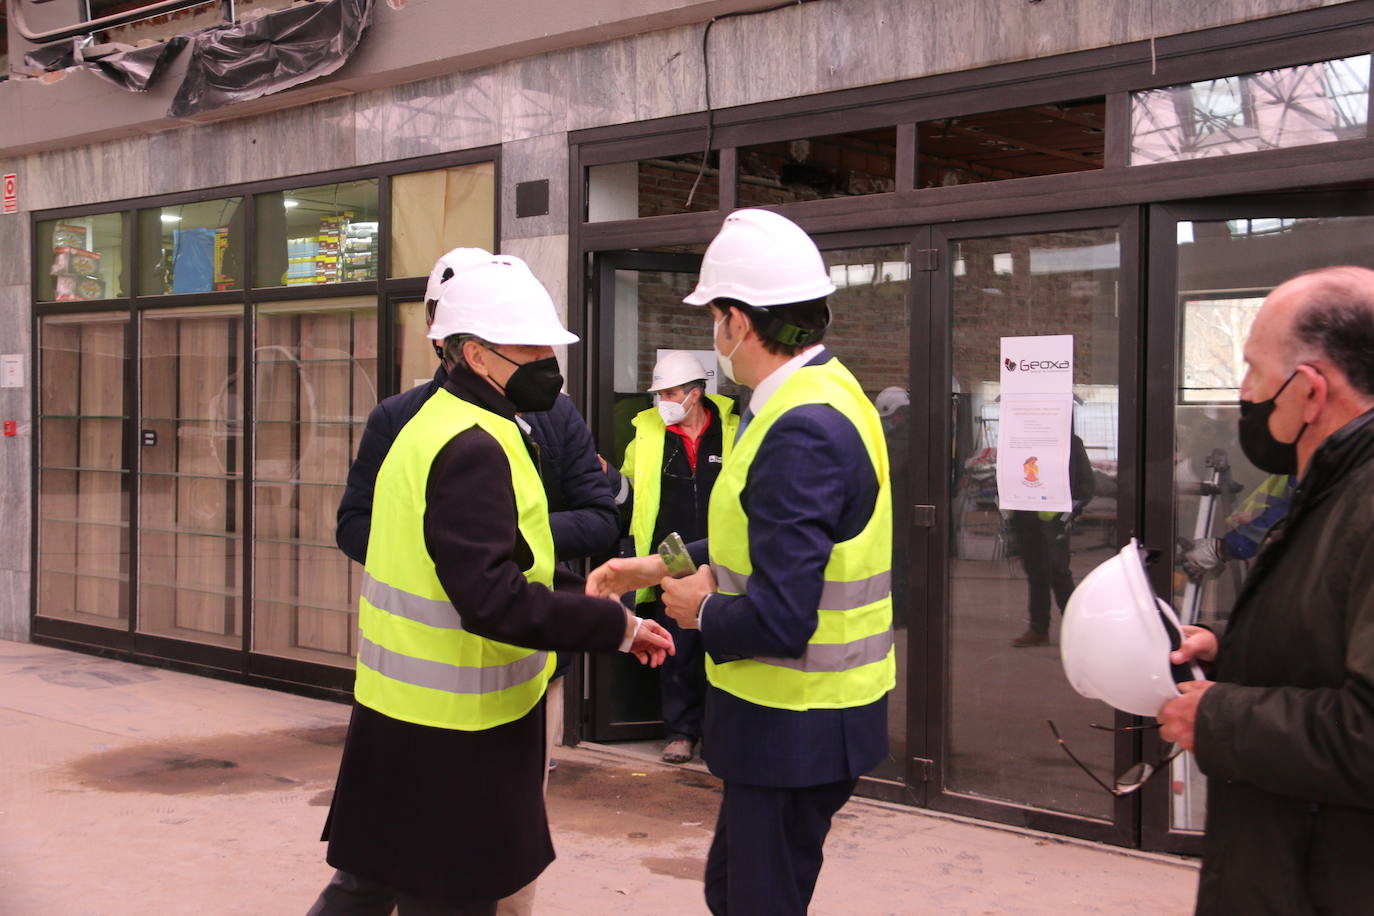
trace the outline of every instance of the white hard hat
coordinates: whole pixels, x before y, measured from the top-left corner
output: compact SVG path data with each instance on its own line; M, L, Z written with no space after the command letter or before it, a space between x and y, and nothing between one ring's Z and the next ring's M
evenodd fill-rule
M774 212L760 209L741 209L727 216L721 229L707 248L695 290L682 301L689 305L706 305L718 298L731 298L760 308L816 300L836 291L816 245L802 229L790 220Z
M665 352L655 364L650 385L646 390L652 392L674 387L696 380L705 380L708 374L697 358L687 351L674 350Z
M1070 685L1084 697L1102 700L1123 712L1154 717L1164 703L1180 695L1169 656L1181 639L1181 627L1172 607L1155 596L1146 577L1137 542L1132 538L1125 548L1092 570L1073 591L1064 613L1061 634L1061 660ZM1204 676L1196 668L1182 680L1200 679Z
M520 258L504 255L493 255L480 262L466 267L443 284L428 337L440 341L453 334L468 333L494 344L538 346L572 344L580 338L563 328L550 295Z
M438 300L443 284L454 274L463 269L491 258L492 254L484 249L459 247L451 250L437 260L429 276L423 300L427 303Z
M900 408L908 406L910 402L908 394L905 389L895 386L891 386L882 390L875 398L875 406L880 417L890 416Z

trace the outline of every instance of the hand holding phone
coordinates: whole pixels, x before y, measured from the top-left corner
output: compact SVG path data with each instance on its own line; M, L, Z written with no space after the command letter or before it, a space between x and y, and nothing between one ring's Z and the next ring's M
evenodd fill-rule
M667 570L667 575L672 578L681 578L691 575L696 568L679 533L673 532L668 534L658 548L658 552L664 563Z

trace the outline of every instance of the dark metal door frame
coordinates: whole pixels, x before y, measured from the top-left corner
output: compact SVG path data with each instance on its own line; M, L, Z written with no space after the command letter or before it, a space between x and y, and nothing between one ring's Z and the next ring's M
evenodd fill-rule
M1120 400L1118 453L1131 459L1118 461L1117 539L1119 544L1140 533L1141 481L1139 473L1141 403L1141 216L1138 208L1117 208L976 221L921 228L920 245L935 268L925 273L929 283L913 285L925 296L921 312L926 316L926 370L912 374L912 405L925 404L928 435L923 447L913 450L913 464L923 458L921 473L914 479L917 501L936 506L936 525L913 535L913 583L925 578L927 608L927 674L922 695L912 698L925 708L927 744L921 756L933 761L926 803L933 808L987 820L1125 846L1137 846L1141 800L1129 796L1115 800L1112 822L954 793L946 789L945 776L949 750L946 745L949 693L947 684L950 617L947 550L953 521L947 516L951 493L947 470L949 441L953 433L947 405L951 373L952 243L959 240L1052 231L1113 227L1120 231L1118 391ZM1120 770L1140 759L1136 733L1118 733L1114 755ZM1128 724L1132 718L1118 715L1118 724ZM1052 751L1052 739L1046 734L1047 748Z

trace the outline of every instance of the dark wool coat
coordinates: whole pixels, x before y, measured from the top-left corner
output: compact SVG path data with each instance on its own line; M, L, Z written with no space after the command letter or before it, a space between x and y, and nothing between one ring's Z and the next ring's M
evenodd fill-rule
M525 717L493 729L470 732L414 725L355 704L326 833L329 864L409 895L445 903L487 901L507 896L532 881L553 859L543 799L544 704L541 700ZM518 532L509 461L499 443L476 426L456 435L436 456L428 477L423 525L425 546L467 632L515 645L544 650L615 650L625 635L625 610L615 602L582 595L580 579L560 569L556 574L557 591L528 583L520 571L530 565L530 550ZM487 383L464 371L449 378L444 387L457 396L511 419L514 408Z
M1241 592L1221 642L1211 688L1200 702L1196 730L1196 759L1208 779L1208 812L1197 911L1202 914L1366 914L1374 912L1374 414L1372 410L1333 435L1318 450L1298 489L1289 517L1273 530Z

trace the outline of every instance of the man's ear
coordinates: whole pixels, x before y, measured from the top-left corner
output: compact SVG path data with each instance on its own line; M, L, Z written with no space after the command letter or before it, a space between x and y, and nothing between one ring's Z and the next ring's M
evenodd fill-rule
M1310 387L1308 396L1305 400L1303 414L1304 423L1313 423L1324 409L1330 396L1330 385L1326 374L1309 365L1303 364L1298 367L1307 379Z
M486 364L486 350L477 341L469 340L463 344L462 354L469 368L480 377L489 378L490 372Z

